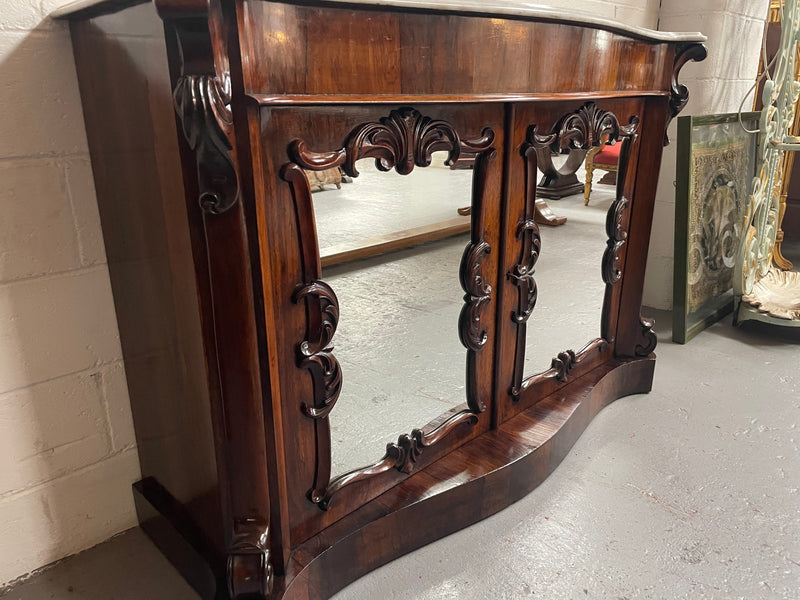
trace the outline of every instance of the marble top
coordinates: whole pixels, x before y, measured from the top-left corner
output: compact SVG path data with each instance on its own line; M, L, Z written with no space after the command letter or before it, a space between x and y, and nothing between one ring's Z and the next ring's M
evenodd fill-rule
M667 42L696 41L701 42L706 40L705 36L698 32L665 32L634 26L621 22L576 11L516 0L326 0L331 3L378 5L421 10L474 13L485 15L520 17L527 19L557 21L586 25L602 29L629 34L635 37L655 41ZM78 0L50 13L53 18L68 18L73 14L92 8L102 9L103 5L108 5L109 9L121 9L128 5L140 4L145 0Z

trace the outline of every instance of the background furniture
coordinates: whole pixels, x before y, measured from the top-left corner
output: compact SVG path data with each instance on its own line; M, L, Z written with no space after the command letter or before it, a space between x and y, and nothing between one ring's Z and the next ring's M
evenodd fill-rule
M599 146L594 147L587 152L585 162L586 178L584 188L585 205L588 205L592 186L593 173L595 168L599 168L606 171L614 178L618 170L618 166L621 146L604 144ZM606 175L600 181L600 183L615 183L615 180L610 182L606 180Z
M667 124L687 102L688 90L676 81L684 63L706 57L700 34L668 34L517 5L468 3L431 6L397 0L388 5L327 2L282 3L259 0L89 0L61 13L70 22L144 479L134 488L142 526L205 598L326 598L355 578L389 560L498 511L535 487L554 469L599 409L620 396L650 390L654 366L652 323L639 314L659 162ZM379 169L408 174L429 164L432 151L475 154L470 235L458 272L465 299L456 327L464 352L464 395L460 405L387 444L386 455L338 477L331 477L331 422L346 374L332 350L340 309L335 292L322 278L310 188L303 170L341 169L356 178L358 158L376 159ZM564 349L542 373L525 373L526 324L538 300L534 270L542 244L535 218L538 154L573 149L583 153L606 137L622 144L617 194L608 216L601 270L605 290L600 328L580 350ZM414 282L400 281L391 294L414 294ZM381 376L399 376L396 359ZM538 61L544 44L549 60Z
M800 75L796 66L800 33L800 4L795 0L788 0L779 12L780 24L780 42L775 56L774 75L769 76L763 86L758 138L759 156L756 164L757 174L753 181L734 276L734 296L737 303L734 324L753 319L783 326L800 327L800 273L782 270L773 266L776 254L780 254L781 221L786 209L786 170L793 166L785 155L800 151L800 139L793 133L797 123L797 106L800 99Z
M800 162L795 164L795 152L785 152L782 157L784 163L781 168L782 176L780 184L780 207L778 217L778 228L772 260L779 269L793 270L793 263L783 255L782 245L786 234L793 240L800 240ZM767 64L771 63L780 47L781 27L781 4L783 0L771 0L767 20L767 26L764 34L765 38ZM761 111L763 107L762 95L764 85L762 80L757 87L754 99L754 111ZM795 117L789 133L794 136L800 135L800 111L795 111ZM795 58L796 76L800 71L800 53ZM759 76L763 71L765 66L763 56L761 57L758 70ZM770 72L774 73L774 65Z

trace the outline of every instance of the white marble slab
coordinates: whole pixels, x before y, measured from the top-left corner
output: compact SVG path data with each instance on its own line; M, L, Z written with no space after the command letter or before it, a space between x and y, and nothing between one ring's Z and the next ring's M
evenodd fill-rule
M332 3L360 4L406 8L422 10L475 13L492 16L509 16L530 19L555 20L584 25L630 34L635 37L655 41L669 42L686 41L705 41L706 37L698 32L688 32L680 33L656 31L576 11L570 11L534 3L512 0L334 0L327 0ZM72 13L109 2L111 0L77 0L51 13L52 18L66 18Z

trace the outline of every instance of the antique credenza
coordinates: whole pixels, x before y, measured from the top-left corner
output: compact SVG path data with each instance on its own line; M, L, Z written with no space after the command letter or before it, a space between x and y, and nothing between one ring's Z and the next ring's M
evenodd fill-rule
M686 61L705 58L702 35L655 32L508 2L348 2L237 0L92 0L75 3L55 16L69 19L144 479L133 487L142 526L204 598L324 598L381 564L494 513L526 494L552 472L599 409L616 398L651 389L656 337L640 311L657 176L668 124L689 98L677 74ZM465 298L457 328L465 353L465 402L433 422L396 435L378 461L332 479L330 422L345 372L332 349L340 310L335 292L321 276L313 208L305 170L341 169L356 177L356 160L367 157L404 175L428 165L433 151L473 155L472 224L459 275ZM534 216L537 155L585 150L607 140L622 144L616 199L607 214L605 254L599 268L605 287L600 334L578 351L564 349L545 372L524 376L526 325L538 298L534 271L541 242Z

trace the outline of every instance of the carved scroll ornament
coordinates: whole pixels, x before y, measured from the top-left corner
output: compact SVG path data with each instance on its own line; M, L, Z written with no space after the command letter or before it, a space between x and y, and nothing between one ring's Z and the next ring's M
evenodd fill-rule
M358 160L365 158L374 158L377 169L386 172L394 169L404 175L410 174L415 166L424 167L430 166L433 152L448 151L447 165L456 163L462 151L480 153L489 149L494 139L494 132L490 129L485 129L479 138L472 140L462 140L450 124L442 120L434 120L409 107L402 107L376 122L365 123L355 128L348 136L343 147L333 152L319 153L311 151L303 141L295 139L290 146L289 153L293 161L305 169L317 171L341 166L348 176L357 177L359 173L355 165Z
M232 114L230 108L230 80L227 74L222 78L209 74L199 75L183 75L178 79L173 94L175 110L180 118L184 135L197 160L200 205L204 210L213 214L220 214L231 208L238 198L239 190L238 178L232 155L231 135L233 126Z
M676 48L671 80L671 92L669 104L670 113L666 124L664 138L664 146L669 145L669 140L666 129L674 118L681 112L687 103L689 98L689 91L686 86L678 82L678 77L681 70L685 64L691 60L697 62L703 61L707 56L707 49L704 44L696 42L679 43Z
M321 281L315 281L298 289L293 298L296 303L311 297L315 298L314 309L319 313L312 316L316 324L312 329L315 339L306 339L299 346L299 366L310 371L314 382L314 401L312 405L302 404L301 409L307 416L317 419L326 417L333 408L341 392L342 377L340 367L329 346L337 327L339 315L338 299L330 286Z

